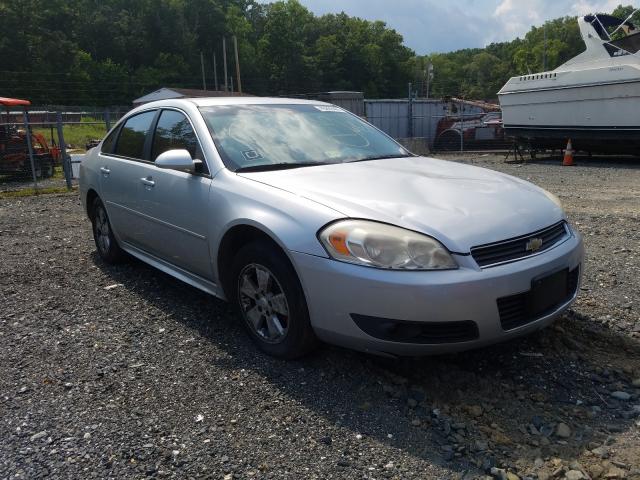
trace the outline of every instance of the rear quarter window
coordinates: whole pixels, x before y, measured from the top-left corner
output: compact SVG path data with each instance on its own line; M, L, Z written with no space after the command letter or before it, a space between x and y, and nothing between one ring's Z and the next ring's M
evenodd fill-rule
M106 137L102 143L101 150L99 150L103 153L112 153L116 138L118 133L120 129L120 126L118 126Z
M139 159L144 159L144 150L145 142L153 120L157 111L149 111L138 114L131 117L126 121L120 131L115 149L114 154L130 158Z

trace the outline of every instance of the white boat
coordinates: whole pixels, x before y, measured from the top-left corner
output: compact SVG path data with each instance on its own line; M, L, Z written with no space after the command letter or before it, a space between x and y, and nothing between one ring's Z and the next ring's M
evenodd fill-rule
M556 148L565 144L570 138L575 149L590 151L625 151L640 154L640 44L640 32L630 21L631 16L625 19L599 14L586 16L578 19L581 34L587 50L552 71L512 77L498 93L503 114L504 129L507 135L537 147Z

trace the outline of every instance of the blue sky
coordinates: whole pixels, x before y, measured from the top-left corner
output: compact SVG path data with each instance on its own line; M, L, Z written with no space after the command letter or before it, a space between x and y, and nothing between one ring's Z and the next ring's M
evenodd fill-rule
M584 14L594 11L611 11L620 3L640 6L640 0L374 0L299 0L309 9L316 14L345 12L350 15L373 20L382 20L403 35L405 44L420 54L435 52L445 52L463 48L482 47L492 42L510 40L527 32L532 25L541 25L545 20L568 15Z

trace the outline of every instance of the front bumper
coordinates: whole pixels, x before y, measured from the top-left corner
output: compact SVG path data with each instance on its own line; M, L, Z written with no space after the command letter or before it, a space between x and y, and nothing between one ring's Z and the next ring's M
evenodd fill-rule
M495 267L480 269L471 256L454 255L460 266L459 270L441 271L388 271L339 262L334 260L296 252L291 253L305 291L312 325L318 337L326 342L373 353L396 355L418 355L444 353L471 349L517 337L547 326L574 302L575 294L552 311L520 327L505 331L501 325L497 299L529 291L533 279L560 270L581 268L583 262L584 250L581 237L575 231L566 241L538 255ZM364 332L352 318L352 314L412 322L436 323L473 321L477 324L478 334L474 340L454 343L420 343L382 340Z

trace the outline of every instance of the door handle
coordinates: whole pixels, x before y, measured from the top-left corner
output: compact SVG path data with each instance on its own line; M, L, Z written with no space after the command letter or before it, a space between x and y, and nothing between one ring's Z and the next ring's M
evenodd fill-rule
M155 182L149 178L142 177L140 180L144 185L149 187L153 187L155 186Z
M110 169L109 169L105 167L100 167L100 170L103 175L106 176L110 174Z

